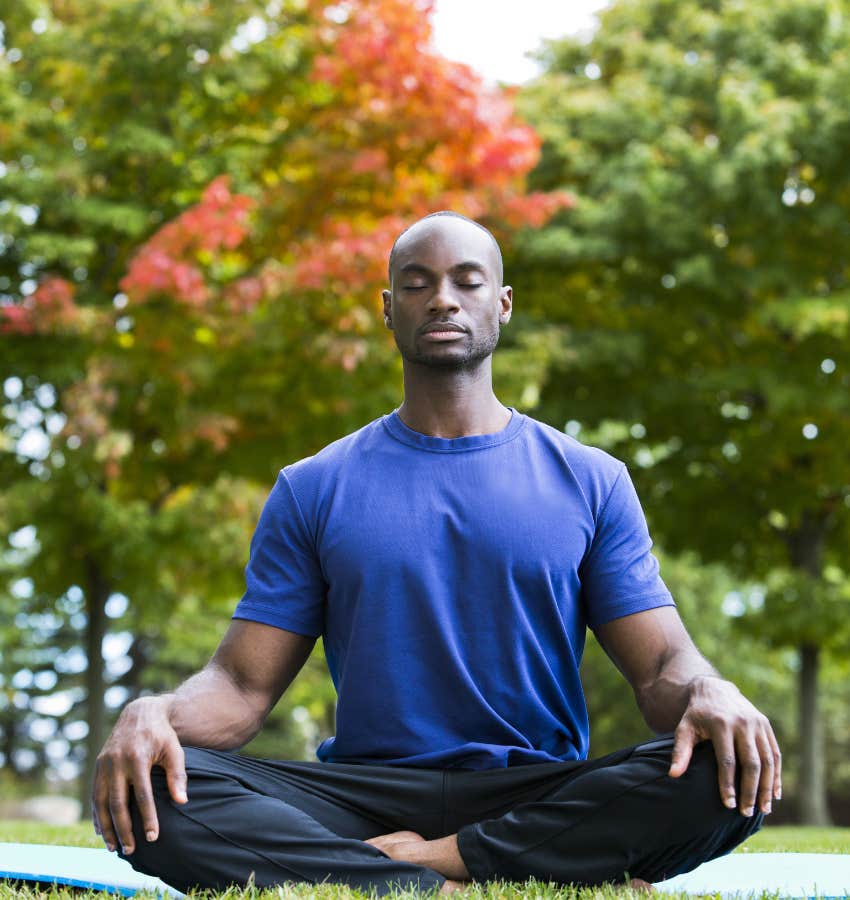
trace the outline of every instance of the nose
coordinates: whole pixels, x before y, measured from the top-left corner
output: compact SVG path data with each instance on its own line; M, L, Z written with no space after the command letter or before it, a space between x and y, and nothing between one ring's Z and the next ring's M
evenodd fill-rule
M443 312L450 312L457 311L460 307L454 285L451 279L447 278L443 278L438 281L434 290L429 297L428 308L432 313Z

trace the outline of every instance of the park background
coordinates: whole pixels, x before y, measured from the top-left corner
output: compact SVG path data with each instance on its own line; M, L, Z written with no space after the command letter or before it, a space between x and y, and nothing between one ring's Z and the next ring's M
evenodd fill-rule
M638 486L668 584L697 643L771 718L785 754L785 797L774 820L850 824L850 578L847 571L850 515L850 3L836 0L620 0L603 12L593 34L551 40L539 49L539 74L518 88L501 86L440 55L432 42L431 5L423 0L281 0L216 3L199 0L0 0L0 541L0 787L7 816L23 798L46 793L86 795L92 762L122 704L143 692L168 689L206 662L240 594L250 534L278 469L399 405L401 367L379 314L387 251L396 232L421 214L449 207L487 223L502 242L517 305L495 360L496 389L504 401L626 461ZM306 758L333 729L334 697L319 647L247 753ZM647 734L625 683L590 639L583 668L595 756ZM469 41L487 41L486 19Z

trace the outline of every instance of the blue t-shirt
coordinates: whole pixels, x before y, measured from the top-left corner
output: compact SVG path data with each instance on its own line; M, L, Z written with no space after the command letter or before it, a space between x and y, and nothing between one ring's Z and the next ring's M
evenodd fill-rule
M234 615L322 639L338 697L336 735L320 744L320 760L441 768L480 769L585 758L588 746L588 719L579 673L586 631L618 617L674 603L659 574L642 510L624 465L601 450L588 447L552 428L515 411L503 431L448 440L411 431L394 412L281 471L259 519L246 572L247 589Z

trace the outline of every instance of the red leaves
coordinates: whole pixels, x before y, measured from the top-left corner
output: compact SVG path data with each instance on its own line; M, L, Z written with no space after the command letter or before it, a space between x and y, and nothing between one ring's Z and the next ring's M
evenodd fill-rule
M20 335L31 334L35 330L31 320L30 310L26 308L23 304L19 304L0 307L0 334L16 334Z
M505 220L516 227L522 226L541 227L558 211L572 207L575 202L574 196L566 191L556 191L551 193L535 192L524 195L515 195L506 199L503 210Z
M310 238L293 244L289 249L296 261L292 273L295 284L301 288L323 290L375 284L385 280L387 258L394 238L407 223L399 216L390 216L378 221L369 219L361 232L357 224L346 220L328 219L321 233Z
M155 294L169 295L189 305L202 306L208 298L208 293L203 276L198 267L181 261L155 246L152 240L132 259L128 273L120 283L122 289L132 301L142 302Z
M571 200L565 193L524 195L524 178L538 160L539 140L533 130L515 117L512 92L488 86L468 66L440 57L431 42L431 0L309 0L318 45L311 76L332 89L305 122L287 153L287 168L298 173L298 181L267 192L266 206L290 211L280 235L285 257L291 260L285 287L353 294L371 291L385 280L386 258L393 239L405 225L426 213L449 207L504 230L540 225ZM120 287L138 303L156 294L170 296L191 307L208 309L214 296L205 278L204 258L235 248L246 238L252 200L230 192L226 177L213 180L198 203L156 233L134 257ZM232 313L248 312L284 287L280 275L258 259L259 269L226 285L220 297Z
M203 193L200 202L187 210L152 236L132 259L127 274L119 285L132 301L142 302L157 294L167 295L191 306L204 306L210 296L202 271L197 262L199 255L234 249L243 241L248 232L249 215L255 204L250 197L231 193L227 176L220 176L211 182Z
M327 214L288 246L296 287L351 293L373 289L385 280L386 258L395 234L418 217L445 207L485 221L499 231L512 230L525 225L538 226L572 200L564 193L524 195L524 178L537 162L540 142L534 131L515 117L512 92L488 85L467 66L441 57L431 43L430 0L348 0L333 5L325 0L313 0L309 8L322 25L319 30L322 51L315 59L311 78L332 87L335 94L315 115L311 157L327 203Z
M74 284L64 279L53 276L42 281L35 291L23 299L19 304L0 307L0 333L17 334L44 334L58 331L73 330L79 321L80 311L74 302Z
M509 93L486 85L470 67L441 57L432 46L430 16L433 4L427 0L358 0L334 6L314 0L314 15L330 17L321 32L326 50L314 61L313 78L333 86L338 92L325 117L332 128L357 123L368 132L380 130L380 139L395 160L425 164L443 180L472 186L524 175L536 162L540 143L532 129L516 120ZM359 156L353 171L370 164Z
M386 169L388 162L388 157L385 150L378 148L368 148L361 151L355 155L350 168L352 173L359 175L378 173Z

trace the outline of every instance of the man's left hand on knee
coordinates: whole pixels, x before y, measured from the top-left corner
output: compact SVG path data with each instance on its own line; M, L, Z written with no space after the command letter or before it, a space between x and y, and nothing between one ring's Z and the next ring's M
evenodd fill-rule
M738 808L742 815L752 816L757 806L763 813L770 813L773 799L781 799L781 754L770 721L752 705L731 682L709 676L694 679L686 709L676 729L670 776L679 777L688 769L694 746L701 740L711 740L717 760L720 793L724 805L731 809ZM740 790L736 794L736 782L739 778Z

